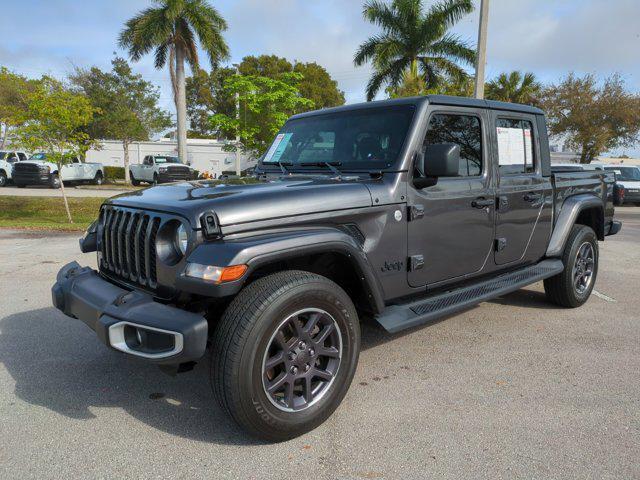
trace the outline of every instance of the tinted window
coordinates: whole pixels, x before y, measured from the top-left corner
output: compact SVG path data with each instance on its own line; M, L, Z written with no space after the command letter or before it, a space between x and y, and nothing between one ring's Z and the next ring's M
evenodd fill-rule
M459 169L459 176L477 176L481 174L483 166L482 149L482 134L480 120L478 117L468 115L448 114L436 114L431 117L425 139L425 145L429 145L447 143L451 143L459 145L461 154Z
M23 153L18 153L19 159L20 160L22 161L27 159L26 155Z
M616 174L616 179L624 181L640 181L640 168L632 167L617 167L605 167L605 171L614 171Z
M533 128L531 122L524 120L501 118L497 120L496 128L498 143L499 166L501 175L531 173L535 172L534 163L533 134Z
M264 158L263 164L282 162L297 165L315 162L335 162L347 167L356 168L387 168L395 163L403 146L413 118L415 109L411 104L381 108L369 108L300 118L288 121L277 136Z
M156 156L155 159L156 164L171 163L181 163L178 158L179 157L167 156Z

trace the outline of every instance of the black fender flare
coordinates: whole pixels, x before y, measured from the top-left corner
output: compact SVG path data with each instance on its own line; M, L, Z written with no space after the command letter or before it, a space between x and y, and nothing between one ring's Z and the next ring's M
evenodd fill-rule
M222 267L236 265L248 265L248 272L239 280L219 285L208 284L200 280L187 277L181 272L175 284L178 289L207 296L218 297L234 295L240 290L251 273L262 267L272 263L319 253L336 253L344 255L363 283L372 311L379 314L384 308L384 300L381 286L364 250L355 238L340 229L327 227L299 229L267 233L258 233L233 239L228 239L201 244L188 256L188 262Z
M604 220L604 209L603 200L599 197L593 194L576 194L565 199L557 218L553 230L546 253L546 257L560 257L564 250L565 245L571 230L582 211L594 208L599 209ZM597 233L598 237L602 236Z

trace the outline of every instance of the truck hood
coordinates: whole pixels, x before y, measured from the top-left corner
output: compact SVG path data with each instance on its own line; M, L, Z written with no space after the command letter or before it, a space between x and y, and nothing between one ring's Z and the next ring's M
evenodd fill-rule
M187 218L195 228L199 228L199 218L206 210L215 212L221 226L225 226L262 220L356 208L368 207L372 205L372 199L368 188L359 181L344 181L322 177L293 177L268 182L245 185L216 184L208 181L197 181L158 186L110 198L107 203L119 206L175 213Z

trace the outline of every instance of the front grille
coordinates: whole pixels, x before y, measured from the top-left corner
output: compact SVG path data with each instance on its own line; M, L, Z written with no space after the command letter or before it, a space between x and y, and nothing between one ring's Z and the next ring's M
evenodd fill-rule
M161 218L151 213L108 206L103 208L101 215L102 232L100 249L102 256L101 269L124 280L137 283L145 287L153 289L157 288L157 276L156 267L157 263L156 244L157 233L161 222Z
M172 175L188 175L190 171L186 168L182 167L177 167L169 166L171 167L167 167L167 172Z
M32 164L18 162L14 164L13 168L15 172L20 173L40 173L40 166L36 164Z

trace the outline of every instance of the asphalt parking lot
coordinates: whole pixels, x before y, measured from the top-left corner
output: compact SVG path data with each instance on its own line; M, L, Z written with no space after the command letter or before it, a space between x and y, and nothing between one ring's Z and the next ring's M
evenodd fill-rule
M527 478L640 478L640 208L619 208L616 216L624 222L622 233L601 244L601 266L594 295L582 309L564 310L545 302L541 283L479 306L457 316L398 335L388 335L374 324L363 325L363 349L356 378L343 404L328 422L310 434L286 443L271 445L254 441L237 428L217 407L210 391L207 364L200 364L195 370L172 379L151 366L106 349L86 326L57 312L51 306L49 289L60 266L74 259L93 265L96 257L79 253L76 236L0 230L0 293L0 479L91 478L324 479Z

